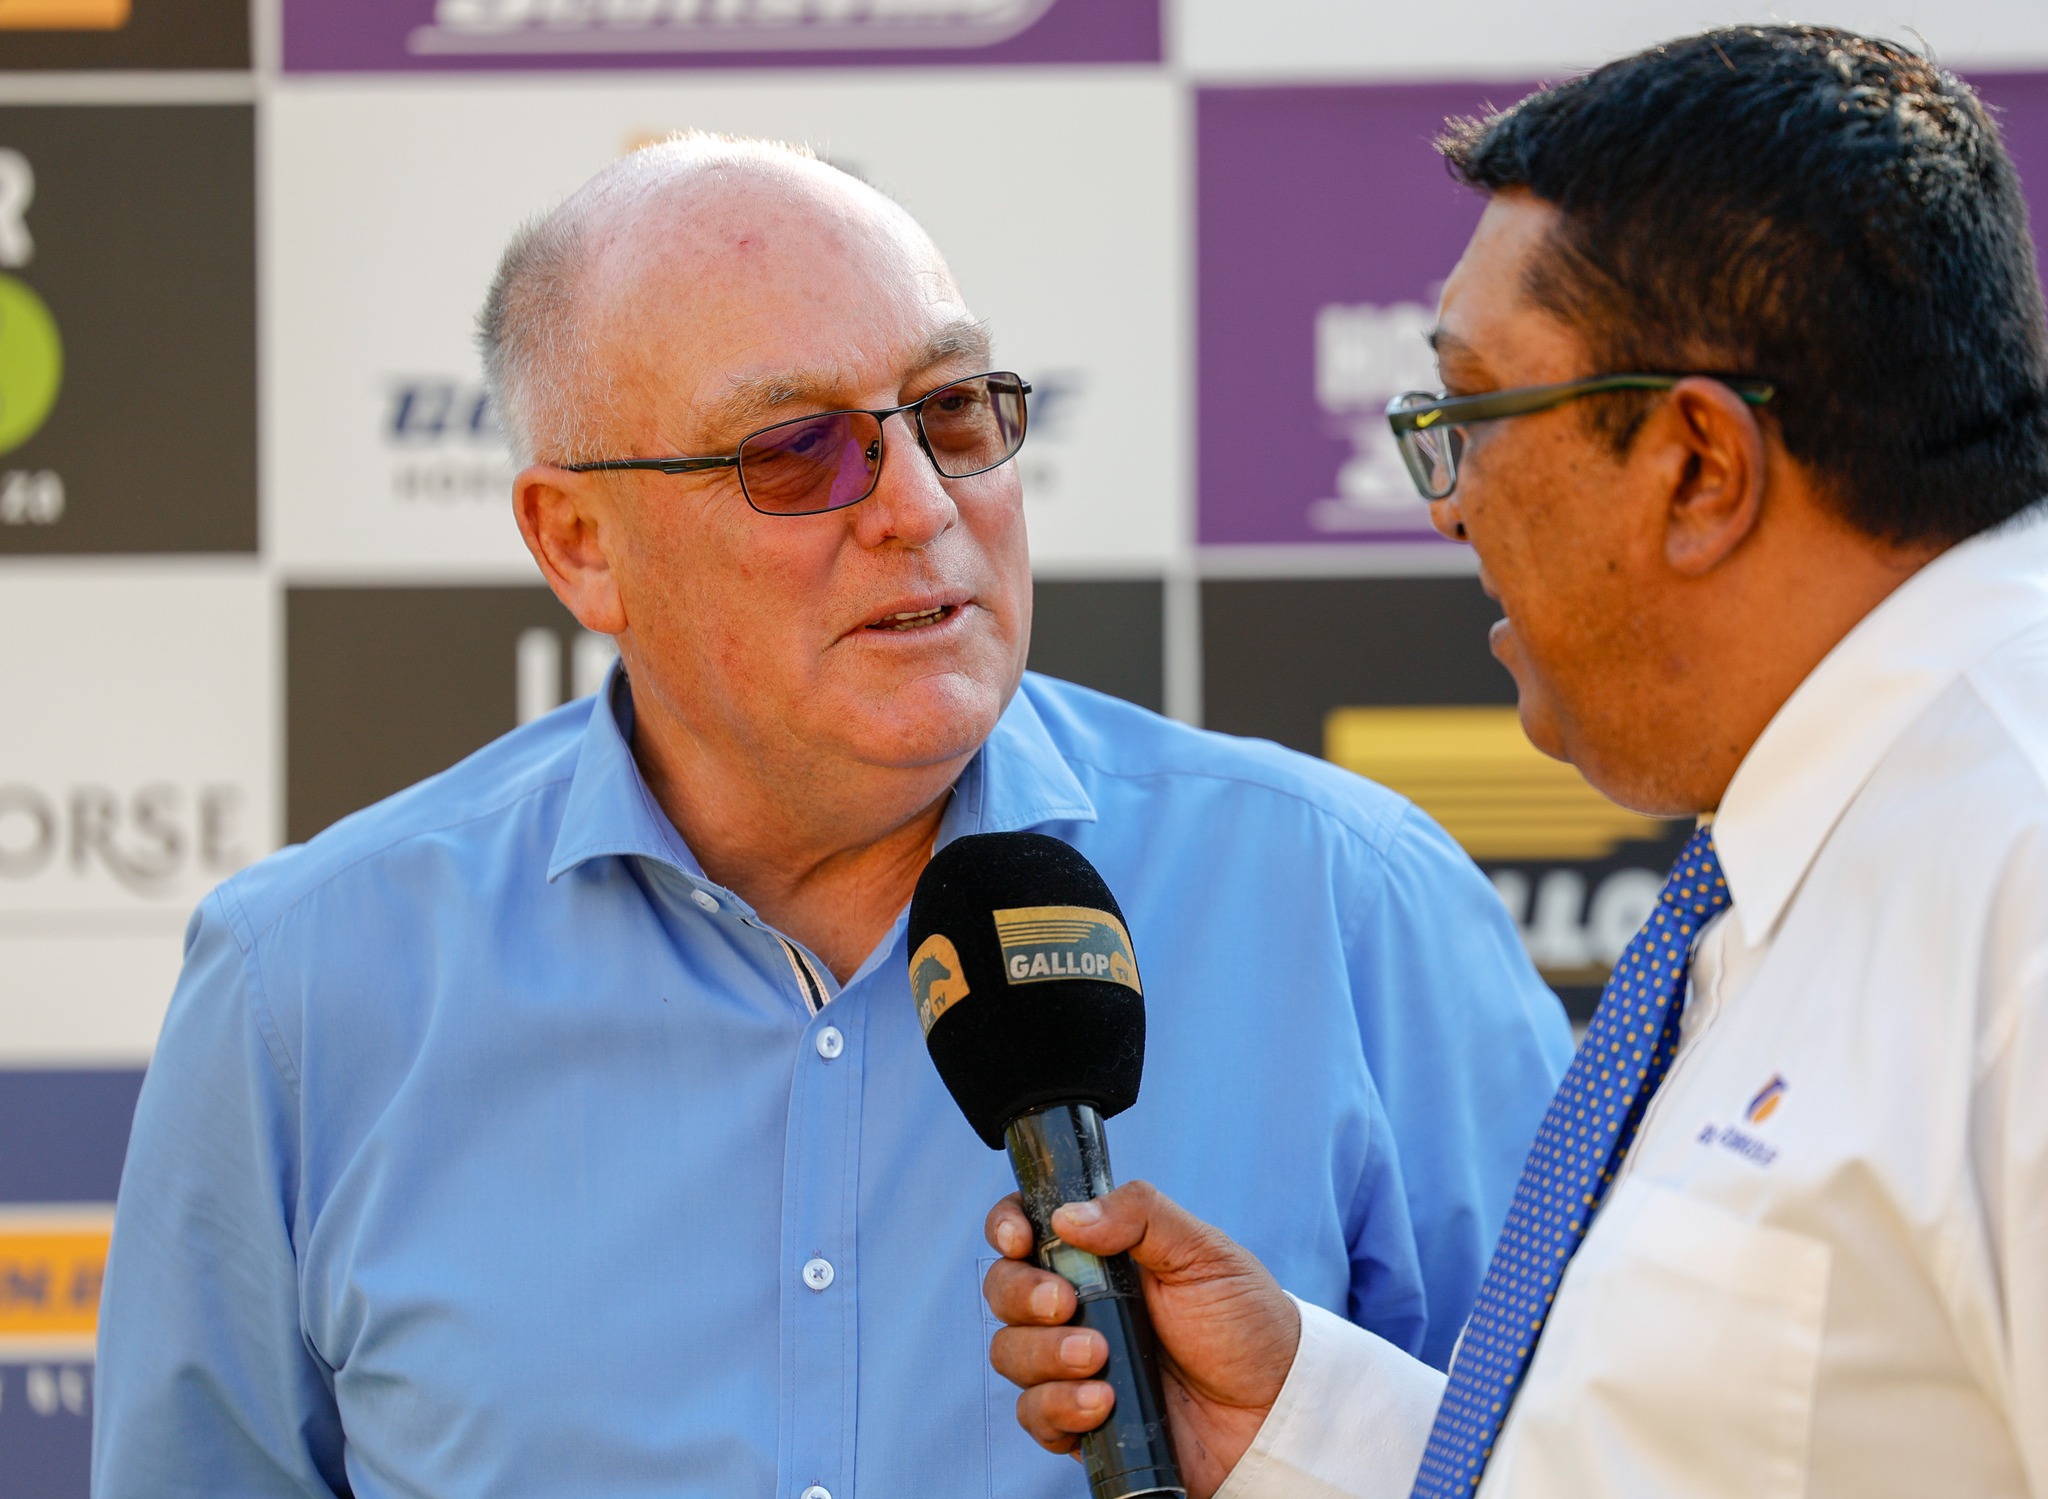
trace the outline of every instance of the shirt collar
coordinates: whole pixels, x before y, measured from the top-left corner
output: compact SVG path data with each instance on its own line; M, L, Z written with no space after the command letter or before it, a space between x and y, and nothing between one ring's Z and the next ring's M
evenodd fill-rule
M608 856L642 856L673 867L701 881L704 872L648 789L629 748L634 719L631 690L622 666L615 663L594 700L547 873L551 883L567 871L593 859Z
M1019 688L984 745L959 778L937 839L938 848L968 834L1026 829L1050 822L1096 822L1098 813L1028 694Z
M2048 520L2039 506L2012 521L1958 544L1915 573L1841 639L1779 709L1739 766L1714 817L1715 843L1746 941L1755 946L1771 933L1834 825L1894 742L1936 697L2005 639L2048 616Z
M646 786L630 749L633 715L631 690L621 666L614 666L596 700L584 735L547 874L550 883L581 863L604 856L641 856L674 867L696 882L706 880L701 867ZM1098 813L1027 694L1020 689L956 784L937 839L938 847L969 833L1016 830L1056 821L1095 822Z

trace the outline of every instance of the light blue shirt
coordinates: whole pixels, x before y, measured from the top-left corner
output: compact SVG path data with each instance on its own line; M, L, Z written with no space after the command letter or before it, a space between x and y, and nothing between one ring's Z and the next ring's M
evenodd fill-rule
M846 986L704 873L651 797L629 752L631 691L615 676L601 712L582 700L504 738L452 769L236 876L204 901L135 1121L103 1297L93 1479L98 1499L354 1494L359 1499L799 1497L814 1484L836 1499L1080 1499L1082 1470L1033 1446L1014 1422L1014 1390L987 1367L984 1214L1012 1185L1005 1159L975 1138L931 1068L908 991L902 918ZM1534 1128L1569 1055L1569 1031L1484 878L1438 828L1395 794L1279 747L1195 731L1078 687L1030 676L957 786L939 837L1030 827L1070 840L1098 866L1123 906L1145 984L1149 1031L1142 1099L1108 1127L1119 1177L1147 1177L1249 1246L1291 1290L1441 1365L1468 1310Z

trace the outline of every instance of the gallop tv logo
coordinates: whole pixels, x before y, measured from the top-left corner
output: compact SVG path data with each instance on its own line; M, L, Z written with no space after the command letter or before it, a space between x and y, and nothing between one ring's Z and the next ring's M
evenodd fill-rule
M1142 993L1128 932L1114 915L1097 909L1072 906L1049 906L998 910L993 913L1007 979L1011 985L1088 977L1114 983Z
M1011 40L1041 20L1055 0L436 0L432 23L412 31L407 46L415 54L537 53L722 52L980 48Z
M16 149L0 148L0 361L0 456L20 448L43 427L58 399L64 377L63 345L55 318L41 296L15 273L30 265L36 248L27 215L35 193L35 176L28 158ZM61 478L51 471L9 470L0 475L0 524L23 525L50 524L61 518L64 502Z

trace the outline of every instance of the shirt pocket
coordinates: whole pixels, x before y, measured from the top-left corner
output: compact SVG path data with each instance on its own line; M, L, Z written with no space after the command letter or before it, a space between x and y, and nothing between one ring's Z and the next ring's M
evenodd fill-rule
M1507 1488L1517 1495L1656 1494L1662 1499L1797 1499L1805 1493L1808 1447L1832 1256L1831 1245L1810 1236L1741 1218L1723 1209L1639 1179L1623 1183L1597 1224L1559 1297L1556 1325L1546 1331L1504 1442Z

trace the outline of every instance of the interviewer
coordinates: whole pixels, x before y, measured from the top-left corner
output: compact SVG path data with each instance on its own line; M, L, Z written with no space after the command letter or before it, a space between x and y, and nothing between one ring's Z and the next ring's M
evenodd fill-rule
M1968 87L1911 51L1834 30L1777 27L1711 32L1618 62L1449 136L1451 165L1491 201L1442 298L1435 342L1449 399L1405 397L1390 412L1441 530L1472 543L1505 614L1493 644L1516 678L1529 735L1625 804L1668 816L1708 814L1615 978L1539 1134L1448 1381L1368 1335L1291 1301L1251 1255L1143 1186L1054 1219L1070 1243L1139 1259L1171 1371L1176 1432L1195 1492L1243 1499L1482 1494L1492 1499L1912 1499L2048 1495L2048 524L2048 362L2035 260L2017 179L1986 113ZM1100 1419L1092 1335L1053 1326L1072 1306L1060 1283L1018 1262L1030 1229L1007 1202L991 1218L997 1368L1024 1385L1023 1424L1056 1451Z

